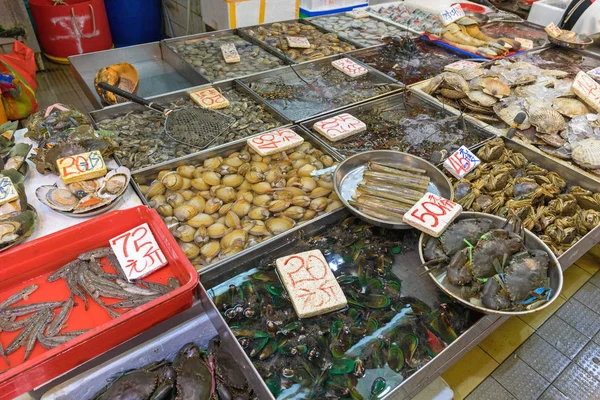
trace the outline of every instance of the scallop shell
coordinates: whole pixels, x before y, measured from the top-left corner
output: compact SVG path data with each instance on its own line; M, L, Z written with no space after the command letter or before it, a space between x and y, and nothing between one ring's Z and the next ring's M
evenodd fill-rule
M131 177L130 170L125 167L120 167L116 169L109 172L102 180L101 186L98 190L98 196L103 197L111 197L116 198L122 195L125 191L129 183Z
M491 77L483 78L480 84L482 91L493 96L499 98L505 97L510 95L510 87L500 80L501 79Z
M78 204L73 208L73 214L79 214L87 212L107 205L111 203L117 196L110 196L100 197L97 193L93 193L80 200Z
M497 103L493 108L497 116L508 125L511 126L514 124L514 119L518 113L525 110L522 106L516 103L511 104L507 105L501 103ZM528 115L523 122L516 127L521 130L525 130L531 127L531 124Z
M485 93L479 90L472 90L467 93L468 98L472 101L482 106L487 107L491 107L499 100L495 97Z
M559 70L555 70L549 69L551 70L543 70L541 73L542 75L547 76L558 78L564 78L568 76L569 74L570 73L563 71Z
M552 103L552 107L561 114L566 116L570 118L580 115L586 114L590 112L586 105L578 99L570 98L566 98L560 97L555 99Z
M573 161L582 167L588 169L600 169L600 139L585 139L581 141L576 143L573 149L571 156Z
M513 85L516 86L527 85L535 83L537 79L537 76L533 74L527 74L519 76L516 80L513 81Z
M567 125L563 116L551 107L539 107L532 110L530 108L529 117L529 122L536 127L536 131L540 133L555 134L565 129Z
M54 185L45 185L47 186L42 186L36 189L36 197L44 204L54 210L61 211L71 211L76 207L80 200L72 193L67 188L57 187Z
M469 81L478 77L484 74L486 72L485 71L479 68L465 68L461 70L460 69L459 74L467 81Z

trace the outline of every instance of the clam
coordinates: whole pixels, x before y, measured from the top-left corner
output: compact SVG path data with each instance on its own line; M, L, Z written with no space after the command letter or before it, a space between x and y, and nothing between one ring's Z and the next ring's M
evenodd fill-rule
M173 207L177 207L185 202L185 199L181 193L177 192L173 193L166 198L166 202Z
M280 218L273 218L266 221L265 224L268 230L274 235L282 233L290 229L294 226L293 222L288 219L279 217Z
M231 211L229 211L225 216L225 225L230 228L235 228L240 227L240 218L235 212Z
M229 230L224 224L218 223L214 223L214 224L208 227L207 228L207 232L210 238L215 239L221 238L226 235L229 231Z
M211 214L215 213L220 209L223 204L223 201L219 199L215 198L211 198L206 202L205 206L205 210L204 210L207 214Z
M199 196L195 196L193 197L186 202L191 205L195 208L198 213L202 213L204 211L206 204L206 202L203 197Z
M234 188L227 186L223 186L216 190L215 195L218 199L222 200L224 203L228 203L233 202L235 199L236 201L237 193Z
M228 249L232 247L237 246L244 248L248 239L248 232L242 229L236 229L227 234L223 236L220 242L222 249Z
M328 199L325 197L320 197L313 199L310 203L309 207L313 210L319 212L325 210L328 205Z
M270 215L270 213L266 208L260 207L253 207L248 213L248 217L254 220L263 220L267 219Z
M197 257L200 253L200 247L199 247L194 243L188 242L190 243L183 242L179 243L179 244L182 250L188 259L193 259Z
M246 173L245 178L249 183L254 184L261 182L265 180L265 176L262 172L255 170L251 170Z
M145 197L151 199L157 195L161 195L165 193L166 192L166 188L164 184L160 181L156 180L152 182L148 188L147 192L145 193Z
M245 199L241 199L236 202L232 205L231 211L235 213L237 216L241 218L247 215L250 210L251 210L252 206L250 202Z
M192 242L194 239L196 231L196 229L188 225L184 224L180 225L173 231L172 232L174 236L183 242Z
M225 186L233 188L235 188L239 186L244 182L244 178L240 175L236 174L232 174L224 176L223 175L222 181L221 183Z
M159 214L164 217L169 217L173 216L173 208L171 205L167 204L160 204L156 209Z
M182 165L177 168L176 171L178 174L185 178L192 179L193 177L194 172L196 168L194 166L190 165Z
M300 219L304 216L306 210L302 207L296 206L291 206L281 213L285 216L291 218L295 220Z
M287 208L288 208L290 203L288 201L282 200L274 200L269 203L268 211L273 212L279 212L283 211Z
M204 182L210 186L215 186L220 184L221 182L221 175L213 171L204 171L201 173L201 177Z
M215 222L215 218L205 213L199 213L193 217L185 222L189 225L195 228L206 227L211 225Z
M194 242L198 244L209 242L210 238L208 234L208 230L206 226L200 226L196 231L194 235Z
M200 253L203 258L208 262L209 262L213 259L218 256L221 250L221 246L219 242L217 241L210 241L202 246L200 249Z
M223 157L218 156L216 157L209 158L205 160L204 160L203 164L204 168L213 169L215 169L219 167L223 161Z
M207 190L211 187L200 177L194 177L196 178L192 179L190 183L193 188L197 190Z
M310 197L306 196L296 196L291 199L291 204L295 206L306 207L310 206L311 201Z
M180 221L184 222L189 220L198 214L198 212L196 208L192 205L188 204L183 204L174 208L173 213L174 216Z
M60 211L72 211L79 202L79 198L78 198L66 188L58 188L53 185L51 186L41 186L36 191L36 196L42 203L55 210Z
M161 181L168 190L178 190L182 188L183 186L183 177L176 172L172 171L167 173L162 177Z

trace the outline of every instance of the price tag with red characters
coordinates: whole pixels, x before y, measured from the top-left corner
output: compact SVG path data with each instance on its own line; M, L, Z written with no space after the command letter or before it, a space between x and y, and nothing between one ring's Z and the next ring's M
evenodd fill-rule
M598 112L600 112L600 84L591 77L586 73L582 71L579 71L574 80L572 86L572 91L582 100L590 106L594 108Z
M59 173L64 183L68 184L76 182L98 178L106 175L107 169L102 156L98 150L94 150L94 151L71 156L64 157L57 160L57 165Z
M444 161L443 165L447 171L451 173L455 178L460 179L466 175L480 164L480 159L472 153L469 149L462 145L459 149Z
M447 65L443 68L447 71L454 72L458 72L461 70L468 68L479 68L481 64L476 62L463 60L460 60L453 63Z
M353 9L355 10L348 11L344 14L347 16L357 19L366 18L370 16L369 12L368 12L364 9Z
M522 49L527 50L529 50L533 48L534 44L532 40L521 38L515 38L514 40L519 42L521 45Z
M241 61L239 54L234 43L225 43L220 46L224 59L226 63L237 63Z
M434 237L439 237L446 228L462 211L462 206L444 198L431 193L426 193L403 217L404 222Z
M116 256L127 279L130 281L144 277L167 264L167 261L152 233L148 224L144 223L110 240L110 245Z
M545 27L545 32L546 30L547 34L555 38L561 35L562 31L560 28L553 23L551 23Z
M591 76L593 78L597 80L599 80L600 78L600 67L597 67L591 70L587 71L587 74Z
M342 58L332 62L332 66L337 69L349 76L354 77L358 77L364 75L368 73L368 69L353 61L347 58Z
M344 113L331 118L316 122L313 126L313 129L331 141L337 141L366 130L366 124L348 113Z
M299 146L303 143L304 139L292 130L287 128L270 131L249 139L247 141L248 146L250 147L263 157Z
M197 104L202 107L213 109L219 109L227 107L230 105L229 101L217 90L213 88L208 88L196 92L190 93L190 98Z
M348 305L343 291L334 276L325 258L319 249L282 257L276 260L276 267L280 277L289 295L297 315L301 318L306 318L341 309Z
M310 43L307 38L303 37L296 37L288 36L286 37L288 44L289 48L310 48Z

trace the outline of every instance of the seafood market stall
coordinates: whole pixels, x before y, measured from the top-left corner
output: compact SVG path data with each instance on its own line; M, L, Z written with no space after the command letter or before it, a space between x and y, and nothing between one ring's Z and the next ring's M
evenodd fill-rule
M35 399L110 399L133 388L141 399L160 396L279 399L300 398L410 399L512 315L537 313L560 296L563 271L600 242L600 158L591 149L600 149L600 108L577 89L583 74L590 81L600 58L591 52L550 45L545 29L496 10L443 22L439 10L397 1L350 12L173 38L143 45L72 57L72 70L95 105L123 100L111 85L147 99L107 106L87 114L58 103L33 115L27 129L12 134L14 125L0 125L0 261L6 277L0 285L0 361L7 369L0 374L0 400L28 391ZM187 116L192 130L168 124L177 114Z

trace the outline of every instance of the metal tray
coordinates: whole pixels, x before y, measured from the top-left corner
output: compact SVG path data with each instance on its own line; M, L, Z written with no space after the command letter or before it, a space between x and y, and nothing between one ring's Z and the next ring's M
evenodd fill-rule
M144 204L148 205L148 201L145 197L139 185L148 184L163 170L172 170L182 165L199 164L204 160L212 157L219 156L225 157L232 153L240 150L246 145L248 137L236 141L173 160L137 171L133 173L131 183ZM202 268L202 270L216 268L229 262L229 260L240 257L256 248L262 248L278 237L277 235L272 238L259 243L238 253L223 259L214 262L207 266ZM323 153L331 155L337 161L341 160L324 145L311 136L306 134L302 129L296 126L289 127L298 134L302 136L316 148L320 149ZM305 222L296 225L292 230L299 229L307 223ZM329 214L325 214L312 220L318 220Z
M504 22L499 21L495 22L489 22L480 27L480 31L489 36L496 38L503 36L495 33L494 29L498 29L499 25L506 25L511 27L512 33L506 37L513 38L518 37L532 40L534 44L534 48L542 47L548 44L547 34L544 30L544 27L534 23L526 21L522 22ZM531 35L536 32L540 32L536 37ZM521 28L528 29L525 31Z
M586 50L578 50L559 47L551 45L548 45L543 47L525 52L511 57L511 60L519 60L529 62L543 69L557 69L569 72L572 74L571 78L574 78L577 73L581 71L586 72L597 67L600 63L600 55Z
M108 380L128 370L138 368L152 362L164 359L172 360L183 345L193 342L203 347L207 347L209 340L218 335L223 345L227 347L235 359L239 361L239 369L247 378L251 385L257 378L248 379L248 375L253 373L250 362L244 363L245 354L238 349L235 345L237 341L222 328L221 324L215 323L220 317L209 302L198 302L190 309L163 323L144 332L107 353L80 366L66 375L39 388L36 392L42 394L42 400L67 400L74 399L87 400L106 385ZM206 299L205 295L200 297Z
M334 111L343 107L362 103L366 101L387 96L400 91L405 87L388 76L346 55L336 55L296 65L291 65L286 68L259 74L238 81L257 96L266 98L274 96L284 88L289 88L293 91L298 91L299 100L288 101L287 97L264 100L272 107L289 119L296 122ZM331 62L344 57L349 58L364 66L369 70L369 74L356 78L351 78L331 66ZM371 91L365 96L372 96L345 101L346 96L360 85L365 86L365 90ZM333 87L328 79L338 79L337 86ZM389 91L378 93L377 87L383 87ZM312 76L306 72L316 71L324 71ZM314 84L319 80L326 82L316 84L318 88ZM351 82L356 82L356 87L352 87Z
M94 87L94 76L100 68L117 63L127 62L131 64L137 69L139 76L138 95L146 98L210 82L182 60L173 52L159 42L153 42L144 44L109 50L73 56L69 57L72 71L85 94L97 109L104 107Z
M272 25L272 23L267 23L269 24L264 24L245 27L238 30L238 35L247 40L259 41L264 47L268 47L275 53L279 54L280 57L288 61L289 64L298 64L298 62L293 60L289 57L281 50L265 42L259 40L250 35L247 31L261 27ZM305 19L295 19L293 20L279 21L280 24L287 23L291 23L298 22L304 24L313 26L322 33L326 34L330 32L323 28L319 26L312 23ZM345 42L354 46L357 48L361 48L364 47L353 41L344 37L338 36L341 42ZM305 62L311 62L312 60ZM324 58L320 58L319 60Z
M292 122L279 112L271 107L261 98L257 96L245 86L236 80L230 80L219 83L204 85L153 97L151 99L155 102L166 105L176 101L181 98L189 98L189 93L208 87L213 87L223 91L232 89L248 96L259 105L263 107L265 111L271 114L279 123L279 127L288 126ZM90 116L95 127L98 128L98 123L106 119L109 119L132 112L138 112L147 111L147 108L136 103L128 102L121 104L108 107L101 110L91 111ZM123 165L118 156L114 155L115 159L119 165ZM190 148L188 154L194 154L198 152ZM130 168L133 174L143 168L134 169ZM161 132L157 132L157 137ZM176 158L167 161L171 161Z
M428 41L421 38L417 38L413 40L419 50L419 54L408 54L397 51L393 45L382 45L356 50L346 53L350 56L375 69L406 85L410 85L432 77L442 72L445 66L454 62L465 58L464 56L448 50L440 46L435 45Z
M502 136L504 141L506 148L523 154L530 161L548 170L558 173L567 183L567 187L576 185L588 190L596 192L600 192L600 182L580 172L562 164L538 150ZM600 225L598 225L575 244L562 254L558 258L562 269L565 270L585 254L600 241ZM471 149L475 154L483 144Z
M388 97L345 108L333 113L312 118L301 123L302 127L320 140L334 151L338 156L343 158L367 150L381 150L386 149L402 151L422 157L428 160L431 155L430 151L421 150L418 154L412 149L404 149L391 143L388 136L378 145L371 148L366 148L359 142L363 140L368 141L370 125L368 121L364 121L367 125L367 131L337 142L332 142L320 135L312 131L312 125L320 120L334 116L342 112L349 113L361 120L361 112L369 112L374 109L384 107L390 111L391 117L395 117L406 109L406 105L425 108L430 116L432 114L436 115L439 114L446 116L453 116L452 112L436 104L411 95L407 93L396 94ZM464 126L459 129L468 129L468 137L473 139L467 147L472 147L495 136L491 133L477 127L468 120L465 120ZM348 143L352 141L357 141L356 146L351 150L345 151L339 146L343 143ZM464 143L458 141L448 149L454 151ZM442 150L447 143L440 143L440 145L430 150ZM423 141L421 140L412 147L416 147L422 148ZM394 121L390 121L390 125L396 124ZM461 123L457 117L457 124ZM433 119L440 119L437 116ZM410 114L406 117L412 117Z
M338 37L350 40L356 43L363 48L369 48L384 43L381 39L382 37L391 35L400 36L407 34L406 29L402 28L395 24L389 23L391 21L377 18L372 15L366 18L355 19L344 14L346 13L339 13L337 14L333 14L322 16L307 18L305 20L316 26L338 35ZM322 20L324 20L332 17L343 18L349 18L348 22L356 22L363 23L368 20L372 20L376 23L382 23L387 26L390 30L387 35L381 35L377 38L378 44L372 44L364 43L359 39L355 39L350 36L348 30L339 30L329 29L324 26ZM361 30L358 28L353 28L350 30L355 30L373 35L372 30L367 29ZM416 36L412 34L409 36L413 37Z
M299 228L286 232L262 248L253 248L247 253L232 259L225 265L204 269L200 274L201 281L208 292L217 285L237 275L254 267L268 253L270 257L276 258L290 253L289 247L309 236L320 234L327 228L338 224L350 215L348 211L342 209L329 214L318 220L313 221ZM464 354L482 340L507 318L494 315L484 315L448 347L398 386L390 391L384 398L399 400L412 397L448 368ZM417 247L403 254L402 263L394 264L392 268L394 272L403 282L402 289L405 296L416 296L425 301L430 305L436 306L437 289L433 281L420 276L421 270ZM260 399L274 399L263 380L258 377L258 382L252 382L253 388L262 385L264 395L259 394ZM220 319L229 335L233 335L224 320ZM255 378L260 376L253 365ZM239 351L243 351L240 345L236 342ZM242 363L246 362L248 358L243 358Z
M367 8L367 11L374 17L378 19L389 23L397 26L410 32L415 33L420 35L425 32L416 28L412 28L408 26L401 23L397 22L378 12L380 10L385 7L394 6L396 7L401 6L414 9L419 9L424 12L435 15L440 13L432 10L417 6L415 4L395 2L389 2L385 3L377 4L371 6Z
M264 72L270 70L280 68L289 63L287 58L282 58L281 53L273 51L271 47L266 45L262 42L252 37L241 36L238 29L230 29L213 32L196 34L180 37L163 40L161 43L175 54L180 60L188 65L195 70L209 81L212 82L220 82L252 75L256 73ZM220 79L212 78L201 72L199 68L192 65L185 60L179 53L175 52L174 47L183 44L187 44L202 41L215 41L224 36L237 36L248 43L248 45L258 46L262 52L266 52L270 55L277 57L280 61L280 65L276 68L266 68L249 74L226 77ZM221 63L222 66L235 65L237 64L228 64L223 60Z

